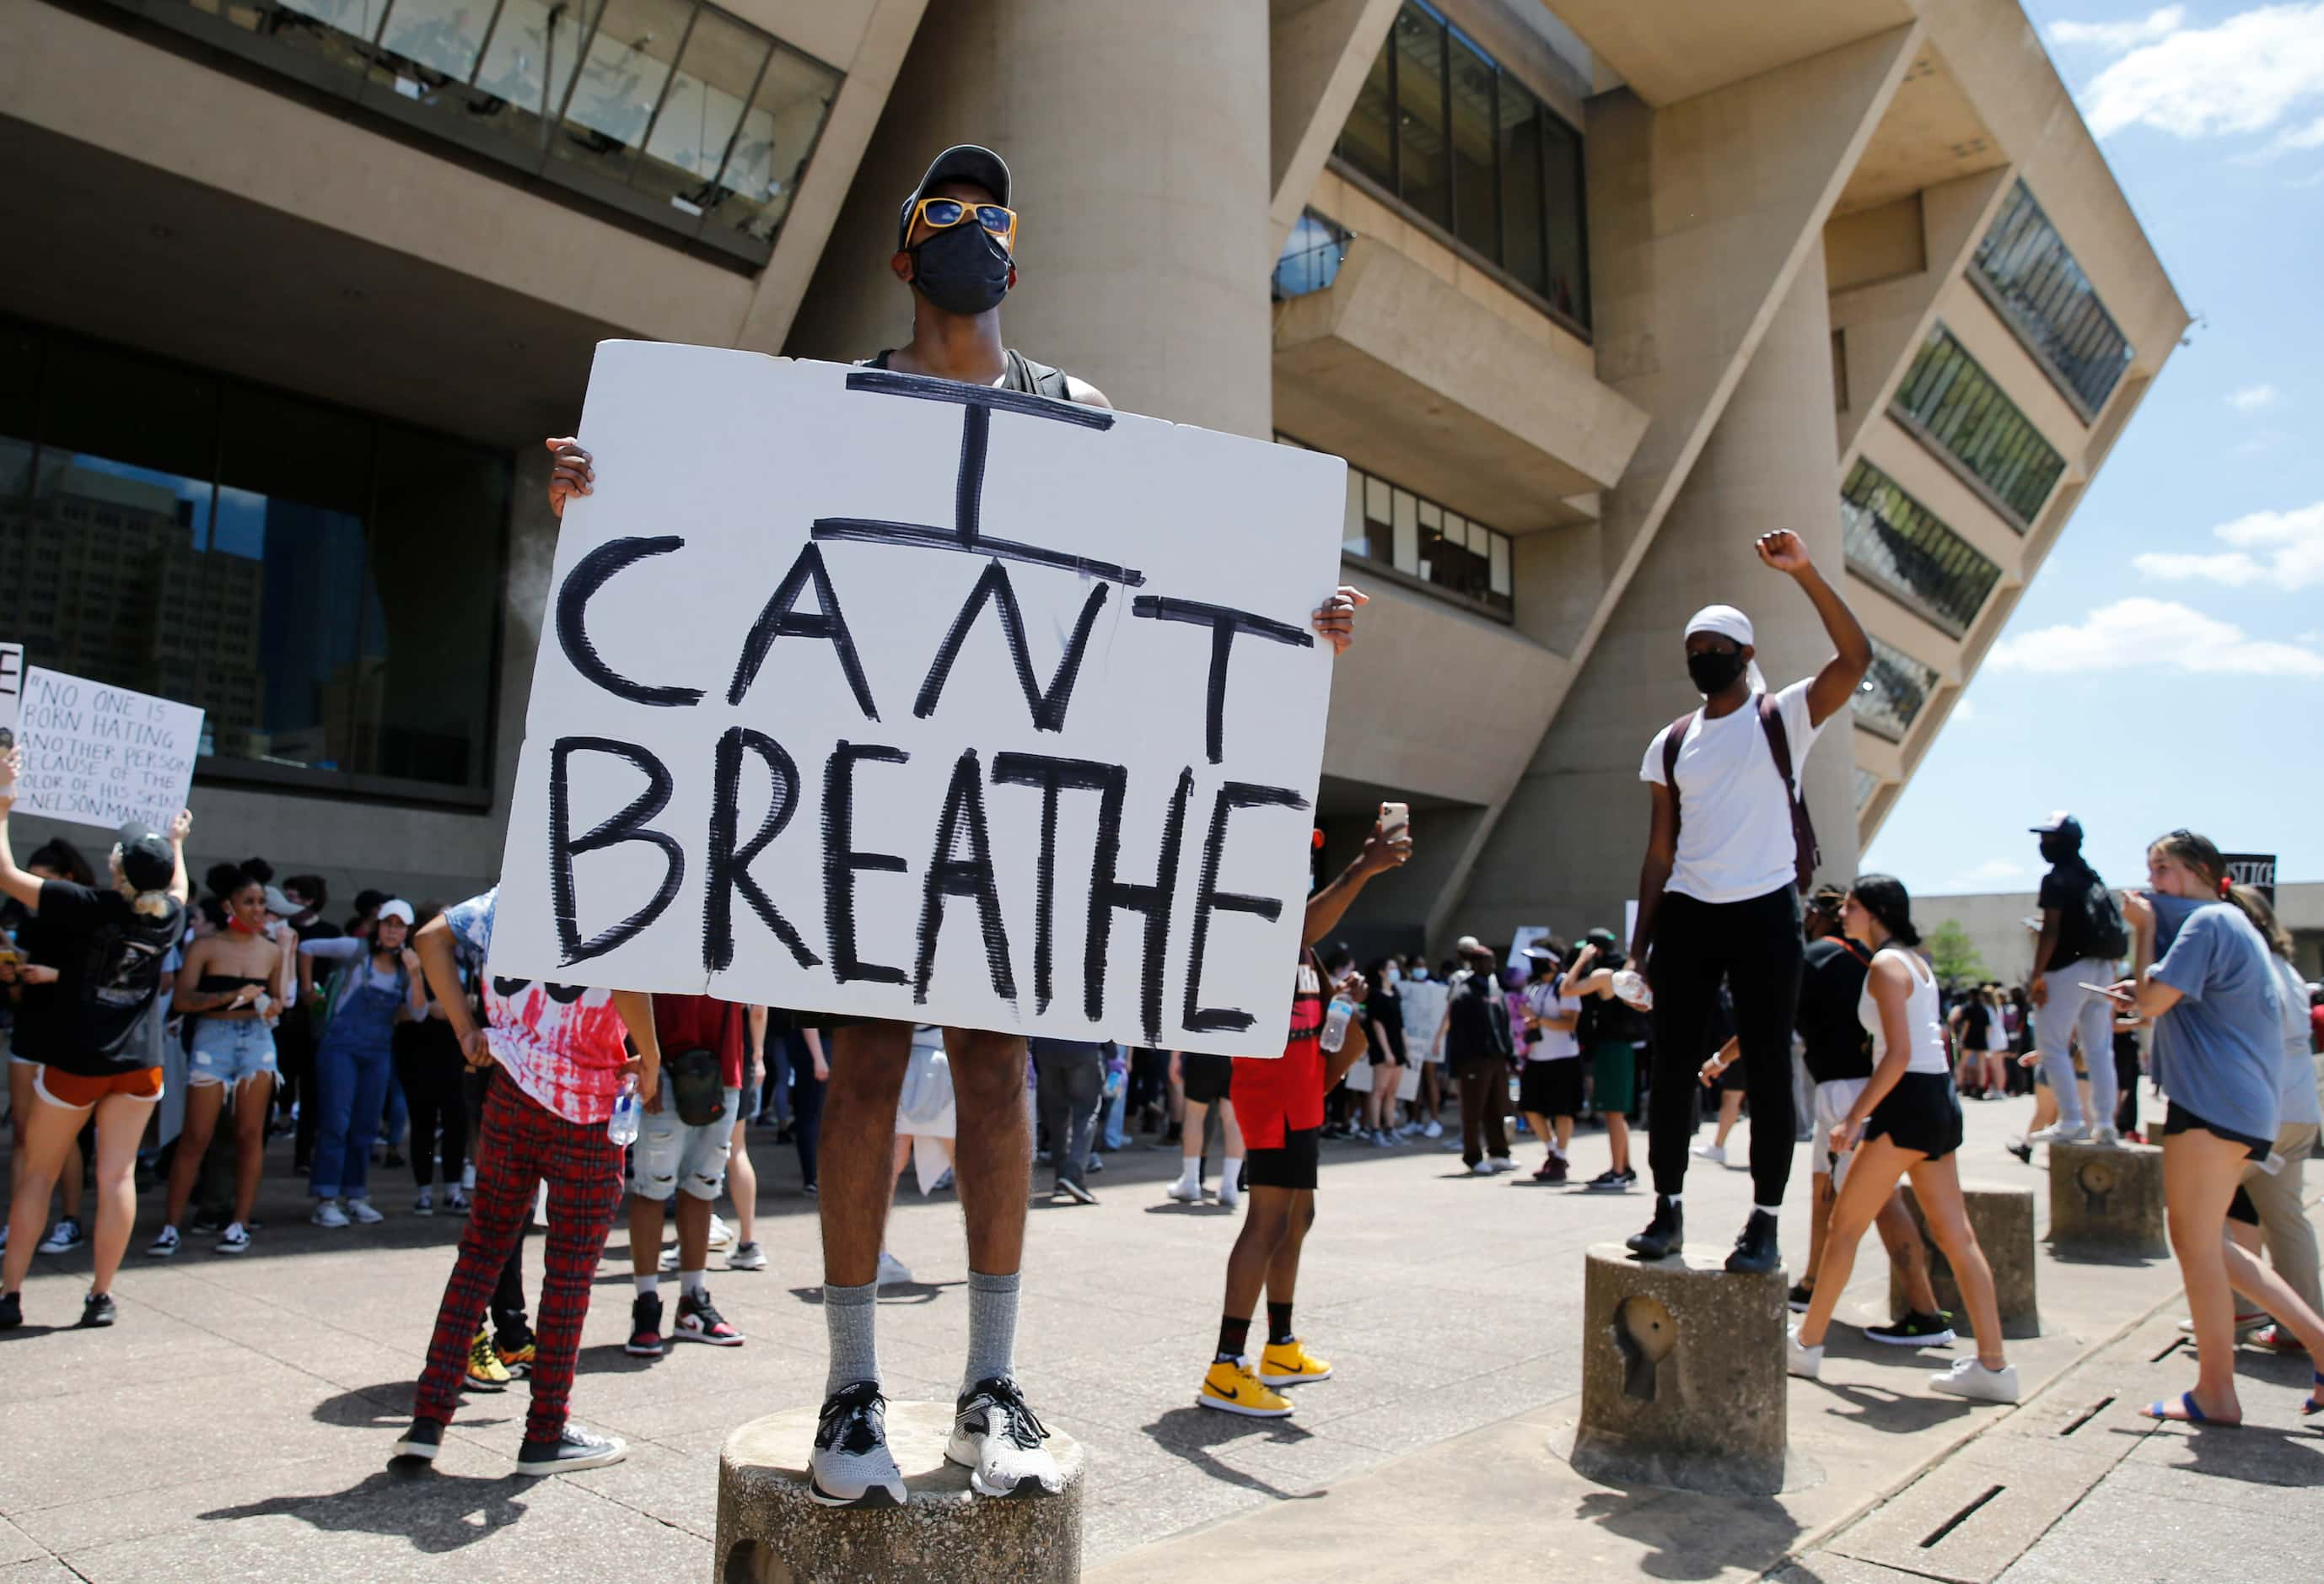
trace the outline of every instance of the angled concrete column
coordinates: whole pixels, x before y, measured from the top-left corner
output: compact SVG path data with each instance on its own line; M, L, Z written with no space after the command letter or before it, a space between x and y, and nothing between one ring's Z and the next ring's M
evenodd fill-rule
M1271 0L1269 52L1271 98L1272 236L1276 248L1280 249L1324 165L1400 5L1402 0Z
M910 299L888 272L899 206L936 152L954 143L984 143L1008 160L1016 183L1020 283L1001 311L1009 344L1098 384L1120 409L1263 438L1270 432L1270 100L1268 9L1244 0L1174 0L1167 6L1120 0L950 0L927 9L784 349L799 356L855 359L908 337Z

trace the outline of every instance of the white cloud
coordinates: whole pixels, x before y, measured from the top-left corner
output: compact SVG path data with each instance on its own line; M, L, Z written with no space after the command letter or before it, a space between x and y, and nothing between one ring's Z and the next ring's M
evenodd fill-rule
M2266 408L2276 402L2279 393L2272 384L2261 384L2238 389L2225 398L2227 403L2241 412L2249 412Z
M2324 677L2324 655L2292 644L2254 639L2235 625L2206 616L2182 604L2140 597L2124 599L2091 611L2080 624L2058 625L2011 636L1995 646L1987 663L1996 670L2051 674L2161 667L2190 673Z
M2309 507L2287 512L2260 511L2214 528L2213 536L2231 548L2220 552L2144 553L2134 558L2134 567L2144 575L2168 581L2201 579L2239 588L2264 581L2282 591L2296 591L2324 583L2324 501Z
M2057 22L2048 30L2054 42L2065 46L2091 45L2111 53L2120 53L2168 36L2178 29L2185 18L2184 5L2172 5L2156 10L2142 21L2103 23Z
M2024 877L2030 873L2023 864L1995 857L1953 876L1943 889L1955 893L1993 886L2004 882Z
M2324 3L2268 5L2235 14L2209 27L2185 27L2183 7L2166 8L2136 23L2055 24L2051 35L2061 43L2089 43L2116 56L2090 81L2082 101L2091 130L2101 138L2139 124L2184 138L2264 132L2324 97ZM2324 144L2324 120L2282 136L2283 148Z
M2286 131L2279 134L2272 146L2273 152L2301 151L2324 147L2324 116L2320 116L2304 127Z

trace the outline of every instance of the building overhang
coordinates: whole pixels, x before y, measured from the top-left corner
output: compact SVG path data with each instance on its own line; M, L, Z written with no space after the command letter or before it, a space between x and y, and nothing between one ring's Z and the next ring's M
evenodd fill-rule
M1508 532L1520 533L1591 520L1596 493L1618 482L1647 425L1647 413L1573 363L1543 356L1539 342L1513 334L1504 320L1383 242L1358 236L1349 242L1333 285L1277 304L1273 334L1276 427Z

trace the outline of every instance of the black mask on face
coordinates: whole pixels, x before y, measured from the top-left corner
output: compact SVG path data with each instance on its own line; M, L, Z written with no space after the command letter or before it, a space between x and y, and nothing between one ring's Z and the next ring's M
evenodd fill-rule
M1746 661L1738 649L1731 651L1718 650L1689 653L1686 661L1689 675L1698 691L1707 697L1714 696L1730 687L1744 672Z
M934 305L946 312L975 317L997 307L1008 292L1011 257L1001 240L973 221L944 229L910 249L915 264L913 284Z
M2040 834L2039 850L2044 860L2053 865L2068 860L2079 855L2080 848L2060 833L2049 832Z

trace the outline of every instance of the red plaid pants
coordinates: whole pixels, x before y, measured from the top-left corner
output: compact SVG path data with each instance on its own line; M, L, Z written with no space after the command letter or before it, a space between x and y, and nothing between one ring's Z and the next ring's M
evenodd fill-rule
M549 1183L549 1218L526 1433L529 1441L554 1440L562 1434L593 1279L622 1192L622 1150L608 1138L604 1124L571 1123L551 1113L504 1079L493 1084L483 1109L475 1189L455 1266L446 1288L424 1370L415 1394L415 1417L447 1423L454 1413L469 1353L488 1301L534 1207L537 1182Z

